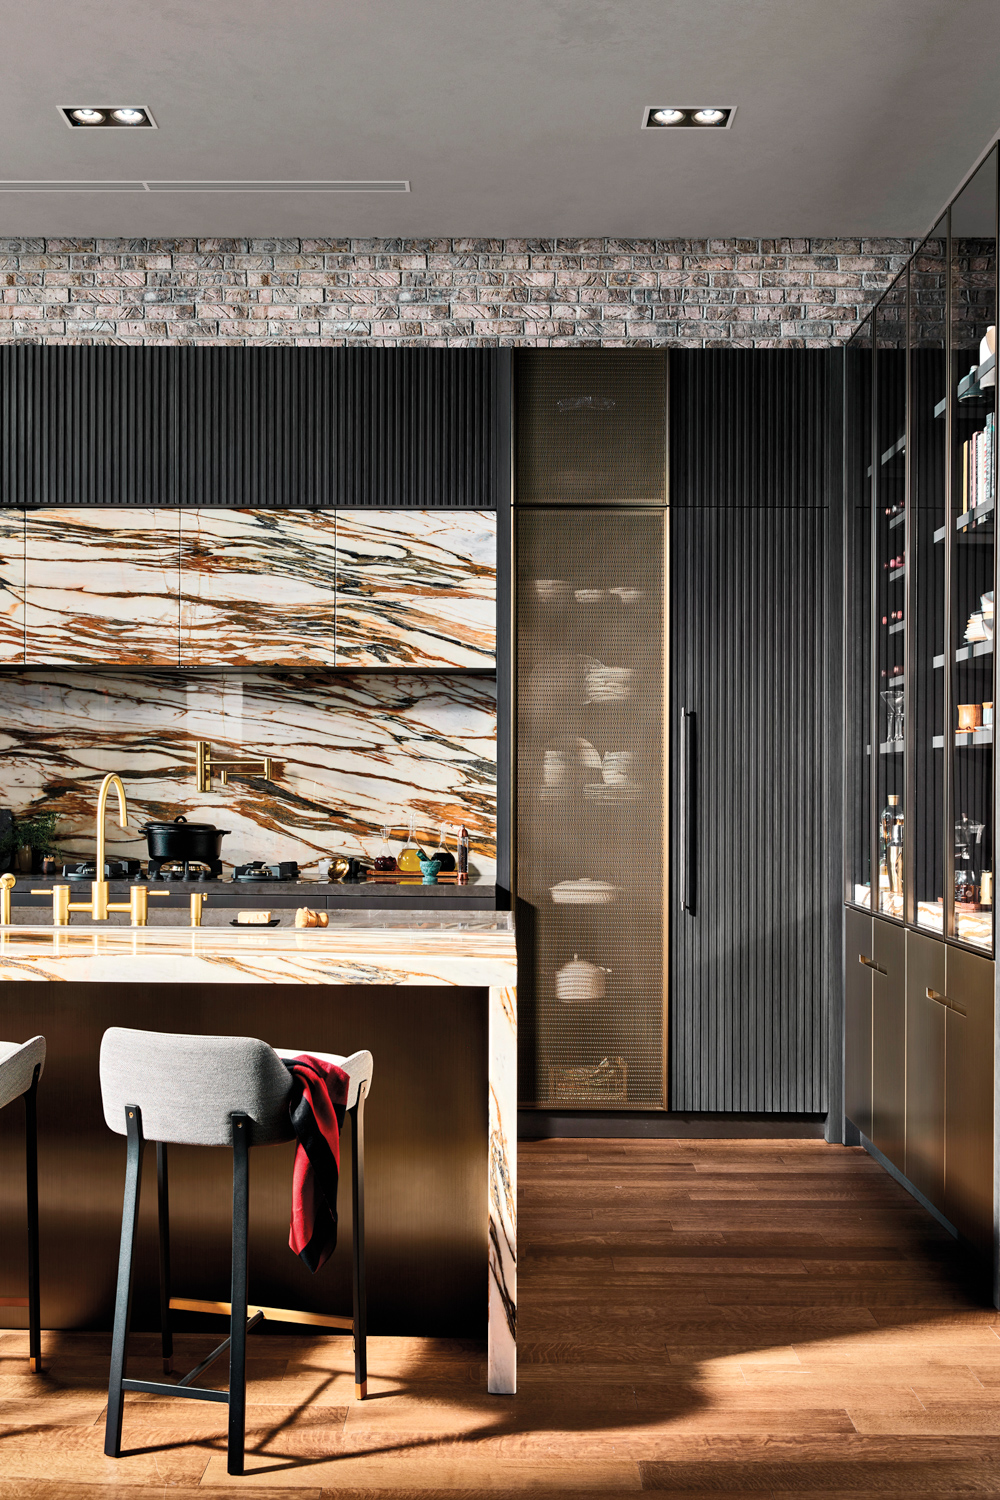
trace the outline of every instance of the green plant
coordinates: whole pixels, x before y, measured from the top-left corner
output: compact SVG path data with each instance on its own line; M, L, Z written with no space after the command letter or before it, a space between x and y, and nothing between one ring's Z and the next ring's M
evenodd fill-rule
M55 842L55 833L59 815L53 812L40 812L33 815L29 813L15 818L12 826L0 835L0 854L8 855L26 846L39 855L58 854Z

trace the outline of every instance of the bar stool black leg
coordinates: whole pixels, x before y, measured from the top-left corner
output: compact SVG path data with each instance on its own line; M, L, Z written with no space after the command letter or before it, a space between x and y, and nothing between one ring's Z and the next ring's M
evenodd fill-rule
M144 1145L139 1107L126 1105L127 1156L121 1237L104 1452L107 1456L120 1457L124 1399L123 1382L126 1370L128 1333L131 1313L132 1274L141 1186L141 1169Z
M158 1215L161 1346L164 1373L172 1373L172 1327L170 1313L170 1281L169 1202L167 1147L165 1143L158 1142L156 1147L157 1163L157 1195Z
M364 1086L361 1086L355 1108L350 1111L352 1118L353 1299L355 1370L355 1399L364 1400L367 1394L367 1320L365 1266L364 1212L364 1139L363 1126Z
M24 1095L26 1123L26 1185L27 1207L29 1365L34 1374L41 1371L39 1256L37 1146L37 1124L36 1099L40 1065L36 1065L30 1087Z
M233 1114L232 1118L233 1138L232 1280L231 1289L231 1326L229 1392L228 1474L241 1476L244 1472L245 1439L247 1303L247 1259L249 1204L249 1142L250 1120L246 1115Z

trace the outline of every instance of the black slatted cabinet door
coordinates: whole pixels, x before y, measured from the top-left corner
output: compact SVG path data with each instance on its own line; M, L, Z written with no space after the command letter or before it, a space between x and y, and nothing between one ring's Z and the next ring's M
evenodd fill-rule
M676 508L671 515L671 650L670 1109L677 1111L812 1113L825 1110L827 1046L822 959L826 868L824 782L824 508ZM688 714L683 747L681 710Z

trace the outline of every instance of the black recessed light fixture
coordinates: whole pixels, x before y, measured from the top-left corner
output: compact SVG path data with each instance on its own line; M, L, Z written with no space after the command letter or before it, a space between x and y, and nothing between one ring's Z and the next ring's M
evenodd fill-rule
M116 128L132 129L139 128L157 128L150 111L145 106L60 106L59 111L68 126L75 129Z
M736 106L700 106L692 107L670 106L646 106L643 112L642 129L692 129L696 130L727 129L731 127L736 110Z

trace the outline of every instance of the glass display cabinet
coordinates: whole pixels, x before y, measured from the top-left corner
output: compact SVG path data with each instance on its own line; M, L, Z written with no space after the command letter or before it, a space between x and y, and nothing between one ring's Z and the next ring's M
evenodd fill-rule
M954 755L951 764L951 809L955 838L947 851L954 896L954 935L977 948L992 952L994 589L995 559L995 445L996 227L997 205L996 155L994 151L951 208L950 393L952 420L950 506L944 549L951 552L951 577L948 717L953 731Z
M905 716L907 537L906 476L906 393L908 277L906 272L885 295L874 313L874 442L872 456L874 590L874 664L878 693L875 714L877 754L875 758L878 911L900 919L904 916Z
M996 444L997 152L995 148L853 337L846 352L845 433L847 616L845 635L845 814L844 887L846 903L990 956L994 949L993 890L994 808L993 730Z
M912 724L910 774L905 800L912 813L907 844L906 887L913 895L907 914L909 923L941 936L945 932L944 828L945 786L944 715L945 556L943 519L946 505L947 311L948 262L947 223L940 224L924 242L909 269L909 417L908 440L909 484L909 593L907 613L912 617L910 671L907 686L907 704Z
M846 682L845 831L844 885L846 903L866 907L870 906L872 822L871 761L870 757L872 616L871 597L872 519L871 417L872 413L872 342L870 318L861 328L846 351L845 392L845 531L847 603L844 648Z

